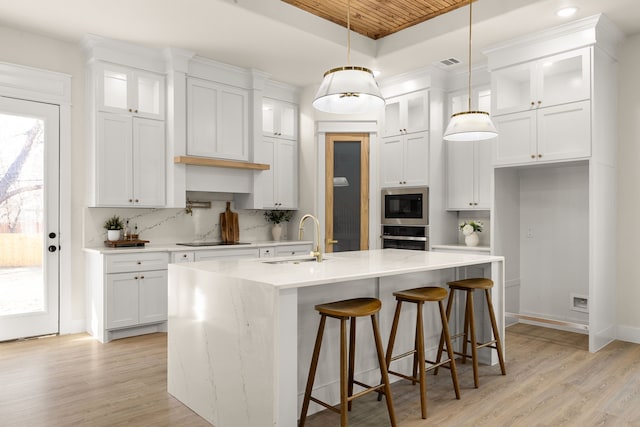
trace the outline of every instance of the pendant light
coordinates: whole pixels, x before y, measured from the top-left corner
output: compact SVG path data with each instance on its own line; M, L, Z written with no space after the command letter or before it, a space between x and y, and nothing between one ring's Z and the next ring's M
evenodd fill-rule
M347 0L347 65L342 67L334 68L326 72L312 104L316 109L325 112L344 114L358 114L382 108L385 103L372 71L367 68L350 65L350 0Z
M469 29L468 76L468 111L453 114L443 136L444 140L455 141L468 141L483 140L493 138L497 136L497 131L490 117L488 112L476 111L471 111L471 69L472 15L472 6L473 0L469 0Z

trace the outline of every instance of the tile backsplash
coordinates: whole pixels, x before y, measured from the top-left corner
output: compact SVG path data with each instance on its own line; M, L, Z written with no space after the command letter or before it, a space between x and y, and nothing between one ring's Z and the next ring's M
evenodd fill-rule
M182 208L162 208L155 209L133 208L84 208L84 245L88 247L101 246L106 238L106 231L103 227L105 220L113 215L118 215L124 220L129 220L129 227L133 232L135 225L141 239L148 240L152 243L171 243L197 241L221 241L221 236L219 222L220 213L226 210L226 201L211 201L211 208L194 208L191 214ZM236 209L232 201L231 210L238 213L240 232L240 240L251 242L272 240L271 231L271 224L264 219L263 210L252 210ZM286 227L284 227L282 240L286 239Z

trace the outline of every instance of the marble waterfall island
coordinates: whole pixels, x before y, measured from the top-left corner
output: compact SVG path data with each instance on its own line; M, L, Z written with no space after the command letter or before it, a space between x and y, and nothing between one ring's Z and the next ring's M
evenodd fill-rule
M384 249L327 254L324 262L278 263L279 258L214 261L169 265L168 376L168 392L217 427L296 427L319 317L313 307L320 303L355 297L378 297L384 303L378 319L384 341L388 336L395 303L392 292L419 286L446 286L446 281L480 275L493 279L495 283L492 293L500 330L504 338L504 257L485 255ZM339 402L338 372L335 364L327 362L338 352L338 322L327 322L322 352L328 356L320 361L314 395L332 402ZM374 347L365 331L371 326L365 322L357 322L363 331L359 336L355 377L374 382L379 380ZM487 319L479 318L480 325L478 339L489 338L491 334ZM427 334L434 338L439 332L438 323L428 324ZM412 345L413 336L399 337L395 344ZM495 363L488 351L486 362Z

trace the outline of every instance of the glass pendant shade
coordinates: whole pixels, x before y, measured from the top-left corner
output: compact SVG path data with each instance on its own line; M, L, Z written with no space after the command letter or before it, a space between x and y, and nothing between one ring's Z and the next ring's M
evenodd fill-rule
M359 114L382 108L385 102L372 72L367 68L356 66L346 66L333 69L326 72L313 102L313 107L324 112L343 114Z
M468 111L454 114L451 119L445 131L443 138L450 141L467 141L484 140L496 137L498 134L494 125L490 118L489 113L480 111Z

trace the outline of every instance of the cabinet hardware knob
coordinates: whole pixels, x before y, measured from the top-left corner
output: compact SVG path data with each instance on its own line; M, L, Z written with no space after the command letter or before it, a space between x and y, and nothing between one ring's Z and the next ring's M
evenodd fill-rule
M137 261L137 264L140 265L141 265L141 261Z
M133 111L130 107L128 110L129 112L133 112Z
M138 112L137 108L136 110L134 110L135 113L139 113Z
M537 105L541 105L542 103L542 102L540 99L537 103L539 104Z
M134 279L137 280L138 280L138 276L134 276Z
M48 237L53 239L54 238L56 237L56 233L54 232L50 232L48 236Z
M144 279L144 276L140 276L140 279Z
M469 206L473 206L473 203L471 202L469 202Z
M532 159L535 159L535 155L533 153L531 156Z
M129 202L131 203L134 201L131 199L129 199Z
M183 258L187 258L189 256L187 254L183 254Z
M533 101L531 101L531 106L534 106L535 104L535 102Z
M48 246L48 251L52 253L55 252L56 252L57 248L55 245L52 245Z
M541 158L542 156L542 154L538 154L538 158Z
M478 203L475 203L474 201L474 206L477 206Z
M139 199L135 199L135 203L139 203Z

